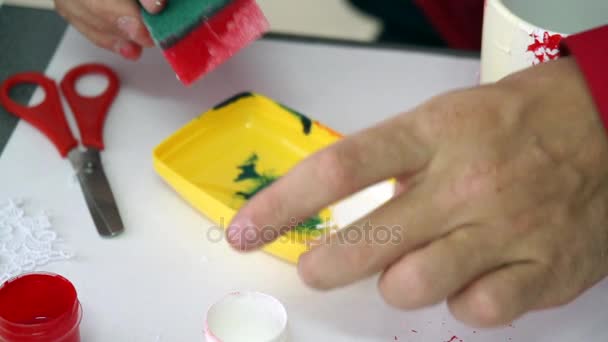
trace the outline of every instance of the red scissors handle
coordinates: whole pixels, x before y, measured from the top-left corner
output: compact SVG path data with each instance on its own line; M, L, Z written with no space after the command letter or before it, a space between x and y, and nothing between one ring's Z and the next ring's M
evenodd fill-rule
M120 83L117 74L107 66L100 64L83 64L69 71L62 80L60 85L63 93L76 119L80 132L83 145L96 148L100 150L104 149L103 136L103 128L104 122L110 107L118 92ZM92 97L80 95L76 88L76 83L80 77L94 74L99 74L108 78L108 86L106 90L98 96Z
M65 117L62 107L57 87L54 81L39 73L32 72L17 74L4 81L0 87L0 102L8 111L30 123L46 135L53 143L57 148L63 157L78 144L71 132ZM43 102L35 106L29 107L24 106L12 100L9 95L9 90L17 84L35 84L43 88L45 92L45 98Z

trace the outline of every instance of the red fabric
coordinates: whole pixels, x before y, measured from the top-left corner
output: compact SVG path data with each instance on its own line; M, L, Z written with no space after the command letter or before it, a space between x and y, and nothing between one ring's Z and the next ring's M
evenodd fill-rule
M605 127L608 131L608 65L607 61L608 57L608 25L606 25L595 29L564 38L561 43L561 51L563 56L572 55L575 59L579 67L585 78L592 96Z
M450 47L455 49L470 50L479 50L481 45L484 5L484 0L415 0L416 4L420 7L428 19L448 45Z

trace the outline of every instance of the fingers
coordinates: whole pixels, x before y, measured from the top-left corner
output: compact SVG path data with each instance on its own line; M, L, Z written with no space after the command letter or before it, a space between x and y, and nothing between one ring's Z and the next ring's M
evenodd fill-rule
M115 0L112 6L106 5L102 7L101 5L93 6L90 9L96 17L100 18L108 31L113 32L144 47L152 47L154 44L141 18L140 8L135 1L129 0Z
M167 0L140 0L141 5L146 9L146 11L152 14L156 14L162 11L165 7L167 3Z
M380 279L379 284L380 291L386 302L393 306L403 309L417 309L422 307L439 303L465 286L472 280L504 263L506 256L503 252L504 246L501 242L500 234L486 227L472 226L466 226L458 229L424 247L407 254L387 269Z
M74 23L75 28L89 39L93 43L98 47L113 51L127 59L136 60L141 56L142 51L142 47L128 40L118 37L96 31L89 26L83 25L79 22Z
M396 177L394 187L394 192L393 196L396 197L404 193L412 186L413 181L412 176L414 175L409 173Z
M325 207L357 191L398 174L410 173L414 174L423 168L429 160L431 155L428 147L417 138L412 125L402 117L398 117L372 128L347 138L339 142L303 161L271 186L262 191L246 204L233 220L227 233L230 244L241 250L249 250L257 248L271 241L261 236L257 239L244 238L245 231L259 232L263 225L264 230L273 229L278 233L285 228L293 227L296 222L301 222L316 214ZM276 238L278 234L270 234L270 239Z
M115 25L118 30L116 33L120 35L124 38L128 39L144 47L151 47L155 45L151 38L148 32L140 18L135 16L127 15L123 15L115 18Z
M143 47L150 47L154 45L144 24L141 19L140 9L136 2L129 0L115 0L108 4L108 2L93 2L89 1L83 1L83 8L80 16L77 20L91 26L98 31L114 35L133 42Z
M506 325L530 310L536 308L540 302L546 301L550 291L547 286L553 277L540 264L531 263L517 263L508 265L487 274L474 282L468 287L448 300L449 307L453 315L461 321L471 326L484 327L492 327Z
M442 223L441 215L437 215L428 197L424 197L430 189L425 184L411 190L406 194L388 202L365 218L327 238L328 240L300 257L298 268L300 276L305 283L314 288L321 289L329 289L343 286L378 273L400 258L403 254L435 238Z
M137 2L133 0L118 0L102 1L84 0L80 1L62 0L56 0L56 7L59 13L90 40L98 46L114 51L129 59L136 59L140 56L142 47L150 47L155 45L141 19L140 8Z

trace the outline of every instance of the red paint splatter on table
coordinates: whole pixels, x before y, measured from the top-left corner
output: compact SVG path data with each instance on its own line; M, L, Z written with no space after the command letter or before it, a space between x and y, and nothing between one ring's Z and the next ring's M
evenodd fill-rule
M563 38L560 34L551 34L546 31L532 32L530 35L535 41L527 47L527 52L532 52L535 58L533 62L534 65L542 63L548 61L558 59L560 56L559 44Z
M447 342L465 342L457 336L452 336L448 341L444 341Z

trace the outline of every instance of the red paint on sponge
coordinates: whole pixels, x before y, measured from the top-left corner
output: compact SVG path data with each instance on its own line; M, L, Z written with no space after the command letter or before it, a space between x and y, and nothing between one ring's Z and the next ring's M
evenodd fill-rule
M262 36L269 28L269 24L255 0L234 0L208 20L202 23L172 46L164 51L164 55L175 71L180 81L186 85L190 85L204 75L211 71L234 55L240 50Z

